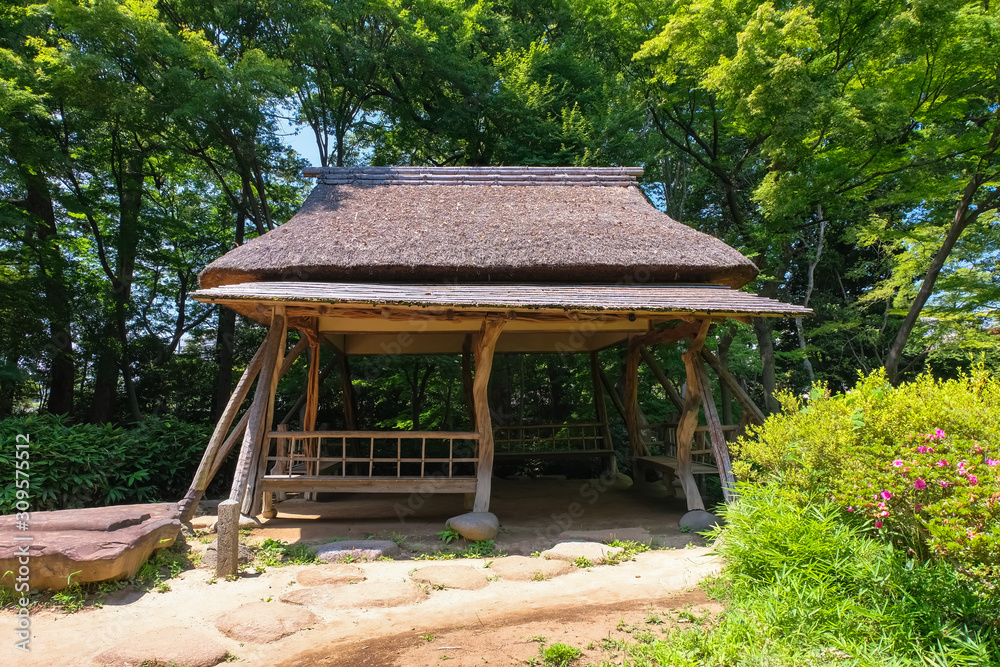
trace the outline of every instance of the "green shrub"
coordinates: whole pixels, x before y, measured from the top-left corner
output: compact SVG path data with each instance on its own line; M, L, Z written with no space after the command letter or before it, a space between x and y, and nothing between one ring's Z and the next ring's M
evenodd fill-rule
M979 369L953 380L937 381L927 375L893 388L880 371L864 377L850 393L833 397L821 387L815 387L808 401L788 394L780 396L785 413L772 416L736 444L734 470L741 479L766 480L777 474L799 504L814 499L836 503L844 512L868 520L867 527L921 561L931 557L954 563L984 595L996 595L995 575L1000 564L1000 382Z
M189 424L166 418L149 418L131 430L109 425L68 424L65 417L49 415L33 415L0 421L0 513L7 514L15 511L16 496L15 473L15 440L18 434L30 435L30 506L32 511L40 511L178 499L185 492L199 462L210 433L209 427Z
M864 523L848 516L834 503L820 501L800 503L800 493L777 483L765 485L740 483L738 501L724 510L726 525L715 547L727 564L715 586L729 598L727 609L715 624L670 633L663 641L629 647L637 665L766 664L881 664L1000 665L998 606L971 593L948 563L916 561L886 542L871 538Z

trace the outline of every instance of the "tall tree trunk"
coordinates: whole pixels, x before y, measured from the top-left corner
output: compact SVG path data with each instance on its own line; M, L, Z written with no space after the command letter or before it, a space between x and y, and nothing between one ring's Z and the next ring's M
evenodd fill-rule
M226 307L220 307L218 317L218 323L215 352L217 367L217 373L214 390L212 412L212 421L216 422L221 415L228 401L232 387L235 340L236 312ZM236 246L241 246L245 241L246 211L246 191L241 191L239 204L236 210L235 240Z
M730 425L734 423L732 405L733 397L732 392L725 382L719 382L720 388L721 417L723 424ZM720 363L724 368L728 369L728 357L730 348L734 338L734 333L732 325L725 327L723 334L720 336L718 344L718 355Z
M984 175L976 174L970 180L965 189L954 215L953 221L940 248L934 257L924 276L920 289L905 318L890 348L884 365L887 376L892 383L899 382L902 374L899 369L900 361L908 339L914 329L923 308L933 292L935 282L947 259L961 235L970 224L977 219L983 209L974 205L974 199L980 188L987 180ZM989 144L995 149L1000 131L999 123Z
M212 416L212 421L217 422L227 404L232 388L236 312L226 307L220 307L218 313L218 323L215 350L215 358L217 365L217 373L213 395Z
M775 352L773 338L773 323L771 318L755 317L752 322L758 343L758 347L762 365L762 383L765 407L768 412L777 412L780 408L774 396L776 388Z
M71 303L66 290L65 277L66 261L56 241L57 225L47 180L37 172L21 169L27 191L24 208L39 222L37 234L38 244L39 268L44 289L45 309L49 319L50 348L52 352L49 371L49 393L47 411L54 414L71 414L73 409L75 371L72 348L71 325L72 316Z
M94 388L90 413L90 422L97 424L106 423L111 421L115 413L117 404L117 386L119 370L117 360L119 355L118 350L119 342L114 321L111 316L107 316L102 332L101 345L96 354Z
M130 302L140 235L139 223L142 201L143 179L143 153L131 146L130 152L123 160L122 172L119 177L119 228L116 258L118 281L115 298L117 322L117 331L121 346L121 358L120 365L130 413L134 421L140 421L142 417L132 376L128 332L128 306Z

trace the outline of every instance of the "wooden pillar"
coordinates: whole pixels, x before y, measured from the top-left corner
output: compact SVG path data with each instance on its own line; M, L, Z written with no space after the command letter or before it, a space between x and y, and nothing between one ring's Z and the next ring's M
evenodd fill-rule
M192 519L202 497L217 469L213 465L221 448L226 442L226 436L232 423L250 388L260 371L264 359L265 346L262 344L241 377L224 410L209 441L188 492L180 502L181 521L187 523Z
M636 458L648 454L644 441L643 443L639 420L638 389L639 345L634 341L630 341L626 356L623 403L626 428L628 435L634 469Z
M489 379L492 367L495 345L505 323L504 317L490 316L485 319L479 332L473 340L473 348L475 367L473 386L473 395L476 419L476 429L479 434L479 446L476 495L474 505L474 512L489 512L494 452L494 445L491 418L487 392Z
M701 397L695 364L708 332L711 320L704 320L698 334L682 357L685 365L687 384L687 388L683 407L677 429L677 464L676 474L679 479L687 500L688 510L705 509L703 499L695 481L692 470L692 444L698 424L698 417L701 405Z
M735 480L732 471L728 448L717 411L711 386L700 357L692 356L693 364L708 428L708 432L719 473L725 501L729 503L735 499Z
M609 426L609 418L601 378L600 360L597 351L590 352L591 376L594 394L595 413L600 426L602 439L605 449L612 450L612 454L609 457L607 468L609 473L613 475L617 473L617 459L613 452L614 446Z

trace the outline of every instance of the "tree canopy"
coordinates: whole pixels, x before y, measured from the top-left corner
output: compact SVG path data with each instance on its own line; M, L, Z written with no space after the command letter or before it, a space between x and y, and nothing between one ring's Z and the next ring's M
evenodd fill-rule
M802 393L815 380L846 390L863 373L882 366L895 382L926 371L950 378L980 359L993 369L1000 363L999 274L1000 25L995 7L983 2L868 0L812 3L716 0L497 0L311 0L299 3L166 0L16 0L0 6L0 417L34 410L69 415L76 421L131 423L154 414L207 423L217 414L263 333L234 314L188 300L205 263L289 219L308 190L303 161L281 134L290 123L313 137L322 165L642 165L646 195L667 214L741 249L762 271L752 291L815 309L815 317L786 322L758 321L719 329L718 354L760 404L774 410L777 389ZM361 359L353 370L360 411L375 425L439 427L462 420L459 360L440 358ZM493 387L498 409L521 421L568 419L588 407L589 365L570 358L537 356L502 359ZM643 377L648 412L668 419L671 405L652 377ZM305 372L298 368L283 381L288 403L293 402ZM677 350L659 351L667 372L681 379ZM613 378L621 371L621 355L610 349L600 359Z

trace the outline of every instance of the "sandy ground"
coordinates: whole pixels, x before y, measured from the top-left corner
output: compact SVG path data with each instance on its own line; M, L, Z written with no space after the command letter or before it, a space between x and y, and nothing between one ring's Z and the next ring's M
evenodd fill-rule
M144 633L172 625L194 628L229 651L240 665L440 665L525 664L542 646L538 638L571 644L585 650L583 664L614 658L614 651L601 649L601 638L644 625L650 616L676 621L676 611L692 604L701 609L707 604L696 584L721 566L708 547L691 545L692 536L679 534L675 521L684 508L677 500L651 500L638 493L602 492L592 505L586 504L579 481L554 483L528 494L515 483L501 484L493 510L504 519L522 512L516 523L507 519L497 543L504 552L527 554L556 542L563 530L648 531L655 543L667 548L638 554L633 562L582 569L547 581L492 581L483 590L429 590L425 601L400 607L339 609L316 604L307 607L322 619L315 626L270 644L239 643L217 631L213 622L222 614L249 602L268 601L280 614L280 594L300 587L295 576L308 565L275 568L231 582L213 581L213 571L203 568L189 570L169 581L171 590L162 593L126 590L109 597L101 608L91 607L72 615L43 609L32 618L33 643L30 655L14 651L12 638L0 645L0 665L91 665L96 654ZM399 522L398 507L410 498L351 498L328 504L291 501L279 507L280 516L252 534L252 542L273 536L287 541L324 542L336 537L407 535L406 549L434 548L433 533L442 528L440 519L461 512L461 499L434 497L421 504L420 511ZM404 559L360 564L368 580L359 584L374 592L411 585L409 575L415 569L432 563ZM484 568L488 559L435 561ZM584 512L574 511L574 501L584 505ZM199 540L188 541L197 549L205 547ZM653 631L670 625L650 624Z

